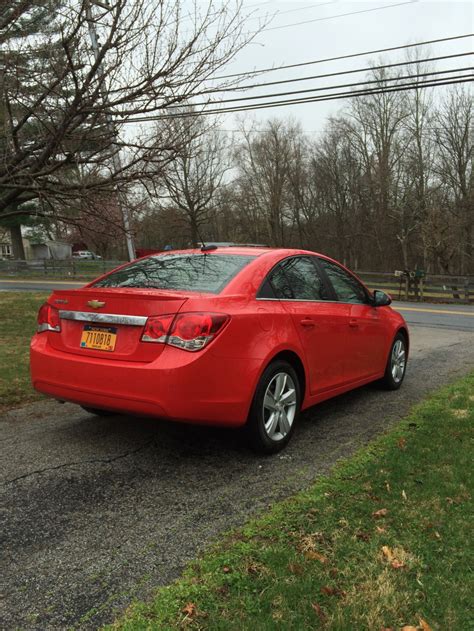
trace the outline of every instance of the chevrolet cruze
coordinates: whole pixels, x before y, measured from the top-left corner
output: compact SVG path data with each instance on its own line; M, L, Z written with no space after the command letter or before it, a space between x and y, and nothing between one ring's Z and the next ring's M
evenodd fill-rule
M96 415L123 413L197 423L237 427L245 425L252 445L261 452L274 453L286 445L294 430L301 410L354 388L378 380L389 389L399 389L405 374L409 341L407 325L401 315L390 307L390 297L381 291L370 292L352 272L326 256L307 251L258 247L204 247L200 249L168 252L143 258L122 266L79 289L55 291L39 311L37 332L31 343L31 375L35 389L58 400L77 403Z

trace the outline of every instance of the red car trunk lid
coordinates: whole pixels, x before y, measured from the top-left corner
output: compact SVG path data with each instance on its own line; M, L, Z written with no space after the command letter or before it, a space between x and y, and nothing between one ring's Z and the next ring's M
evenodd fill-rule
M49 333L50 344L53 348L65 352L111 360L147 362L157 359L165 345L142 342L141 338L147 316L177 313L189 297L180 293L145 289L87 288L85 289L55 291L48 302L60 310L61 324L61 333ZM83 333L87 327L100 327L116 334L114 351L98 350L82 347Z

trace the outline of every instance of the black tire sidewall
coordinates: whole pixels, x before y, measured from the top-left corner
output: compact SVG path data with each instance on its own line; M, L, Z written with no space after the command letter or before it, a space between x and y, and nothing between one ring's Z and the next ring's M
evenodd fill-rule
M297 373L289 363L283 360L276 360L267 366L261 377L257 386L250 410L247 426L251 446L260 453L264 453L269 454L278 452L285 447L291 438L300 413L301 403L301 388ZM284 438L278 441L272 440L265 431L263 413L263 401L268 385L275 375L280 372L286 372L292 379L295 385L296 395L296 407L295 416L290 430Z

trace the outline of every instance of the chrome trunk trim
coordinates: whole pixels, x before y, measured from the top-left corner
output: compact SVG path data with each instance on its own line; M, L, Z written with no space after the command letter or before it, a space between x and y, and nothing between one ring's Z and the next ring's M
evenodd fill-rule
M90 312L59 310L59 315L60 319L109 324L119 324L133 326L145 326L148 317L142 316L137 316L117 314L113 314Z

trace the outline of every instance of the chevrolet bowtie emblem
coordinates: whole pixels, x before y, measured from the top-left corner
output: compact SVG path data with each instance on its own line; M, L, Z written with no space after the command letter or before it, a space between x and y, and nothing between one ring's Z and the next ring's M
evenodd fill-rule
M102 307L105 305L105 302L96 300L92 300L87 302L87 305L95 309Z

